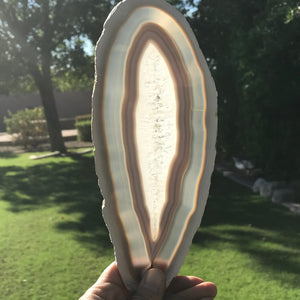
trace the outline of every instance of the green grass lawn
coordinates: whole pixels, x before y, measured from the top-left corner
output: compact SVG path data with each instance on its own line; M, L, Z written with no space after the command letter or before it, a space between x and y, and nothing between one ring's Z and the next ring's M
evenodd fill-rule
M106 229L101 217L101 201L94 169L92 153L75 158L50 158L39 160L29 160L30 154L17 155L6 153L0 153L0 299L71 299L77 299L97 278L102 271L113 259L113 252ZM186 275L192 274L214 282L218 285L218 299L243 299L247 300L268 299L300 299L300 218L292 214L284 208L276 205L215 174L212 181L211 191L201 228L196 234L193 244L180 273Z

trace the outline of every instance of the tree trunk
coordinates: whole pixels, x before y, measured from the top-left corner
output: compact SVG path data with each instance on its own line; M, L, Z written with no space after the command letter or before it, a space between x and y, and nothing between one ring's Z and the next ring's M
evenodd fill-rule
M67 152L62 136L61 127L56 107L55 99L53 90L49 64L46 62L43 64L42 73L39 69L35 68L32 71L33 76L40 93L41 99L44 109L48 130L50 140L51 150L54 151L58 151L62 153L66 153Z
M50 141L52 151L59 151L62 153L67 153L62 136L61 128L57 111L56 106L54 94L52 88L48 86L47 82L44 82L42 87L39 88L40 94L44 109L48 130Z

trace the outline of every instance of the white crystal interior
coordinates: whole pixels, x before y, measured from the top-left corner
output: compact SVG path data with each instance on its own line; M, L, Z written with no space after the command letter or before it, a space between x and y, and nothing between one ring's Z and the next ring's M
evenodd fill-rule
M146 204L150 218L150 223L151 237L154 242L157 238L159 233L159 225L163 208L166 200L166 184L168 177L170 165L176 151L177 133L176 117L177 111L174 83L169 69L164 57L154 43L149 42L143 52L138 71L138 94L137 105L135 114L136 122L136 133L138 160L139 167L141 172L142 182Z

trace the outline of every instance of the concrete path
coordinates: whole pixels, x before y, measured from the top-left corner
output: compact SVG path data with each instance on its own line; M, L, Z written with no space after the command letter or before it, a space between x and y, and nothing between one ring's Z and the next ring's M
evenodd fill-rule
M6 146L12 144L13 138L13 136L4 132L0 132L0 147L1 145ZM77 135L77 129L72 129L70 130L62 130L62 135L65 141L66 140L76 139Z

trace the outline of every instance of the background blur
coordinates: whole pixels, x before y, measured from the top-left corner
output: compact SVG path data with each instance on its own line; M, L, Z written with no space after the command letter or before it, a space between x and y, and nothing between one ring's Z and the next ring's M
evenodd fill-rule
M172 3L185 14L197 38L208 63L217 86L219 108L218 159L227 159L235 156L250 160L268 176L280 179L289 179L299 176L299 137L300 87L299 83L300 65L300 2L296 0L215 0L189 1L173 0ZM55 92L91 91L93 83L93 48L97 41L104 21L115 2L100 0L89 0L47 1L37 0L9 1L1 0L0 5L0 97L1 117L7 113L1 102L1 95L23 95L29 93L39 93L41 102L44 107L50 136L54 148L63 150L59 137L58 117L55 108ZM88 97L83 97L82 101L89 101Z

